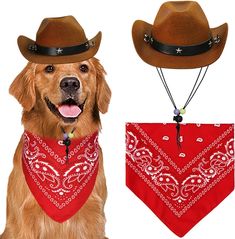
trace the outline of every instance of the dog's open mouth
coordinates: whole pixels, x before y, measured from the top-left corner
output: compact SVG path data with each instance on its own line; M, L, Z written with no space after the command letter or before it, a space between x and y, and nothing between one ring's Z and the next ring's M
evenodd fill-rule
M70 123L74 122L83 111L84 106L86 101L86 99L84 100L82 104L77 103L74 99L70 98L67 99L57 106L52 103L49 99L50 98L45 97L45 101L47 105L51 112L55 114L58 117L62 118L64 122L69 123Z

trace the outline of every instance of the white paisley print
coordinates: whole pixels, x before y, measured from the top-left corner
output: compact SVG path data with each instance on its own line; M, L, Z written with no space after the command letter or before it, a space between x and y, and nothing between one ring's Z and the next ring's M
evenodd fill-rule
M61 157L42 139L38 136L31 135L30 137L26 131L23 136L24 141L23 156L23 161L28 174L34 182L36 187L43 193L45 197L49 199L58 209L62 209L77 197L79 197L79 195L86 186L93 175L98 165L98 136L95 137L91 143L89 136L85 137L83 141L72 150L69 153L69 164L67 165L65 156ZM59 141L57 141L58 147L62 147L64 151L64 145ZM72 157L76 159L71 161Z
M177 217L181 217L185 213L204 195L208 192L229 173L234 169L234 138L229 138L224 145L221 145L220 141L233 130L233 126L229 128L224 135L220 136L219 140L212 143L210 147L210 151L204 154L201 152L199 157L192 159L187 165L180 169L167 155L154 141L138 124L132 124L138 132L138 135L127 128L126 135L126 151L127 157L126 162L128 167L132 169L168 207ZM182 178L182 174L190 169L189 174L184 178ZM163 136L162 141L169 141L169 136ZM196 142L201 143L204 139L198 137ZM183 153L181 153L178 158L183 158L187 156ZM172 174L172 170L174 170L178 173L178 177ZM216 149L220 146L220 150ZM215 127L219 127L217 124ZM141 141L141 147L139 145Z

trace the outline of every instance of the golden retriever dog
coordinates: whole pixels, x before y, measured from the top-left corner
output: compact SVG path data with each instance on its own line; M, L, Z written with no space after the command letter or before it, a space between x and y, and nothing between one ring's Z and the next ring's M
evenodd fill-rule
M99 113L107 113L111 92L104 78L105 72L102 66L95 57L78 63L49 65L43 64L29 63L16 78L10 87L10 92L19 102L23 108L22 122L25 129L33 134L48 138L61 139L61 126L67 132L71 132L75 126L74 138L83 137L93 133L101 128ZM102 152L99 147L99 167L95 185L92 192L87 200L80 210L73 216L63 223L59 223L51 219L40 207L29 189L22 170L22 155L23 139L21 138L14 156L14 166L9 178L7 200L7 217L5 230L0 238L3 239L105 239L105 221L104 208L107 192L103 165ZM65 104L78 105L82 112L76 117L70 117L64 116L59 112L58 107L61 104ZM64 84L72 89L67 90L63 89L63 79L70 81Z

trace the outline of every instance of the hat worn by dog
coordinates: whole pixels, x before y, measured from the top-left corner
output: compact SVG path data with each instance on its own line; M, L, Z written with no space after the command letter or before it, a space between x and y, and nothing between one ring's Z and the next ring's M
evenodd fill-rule
M94 56L97 52L99 48L101 40L101 31L95 37L90 40L88 40L82 27L73 16L64 16L66 17L50 18L45 18L42 22L37 32L36 37L36 41L32 40L25 36L18 36L18 45L20 50L22 54L28 61L36 63L48 64L51 63L55 64L72 63L81 61L86 60Z
M29 188L40 206L45 212L50 217L54 220L61 223L73 216L83 205L87 200L95 184L99 164L98 157L98 133L96 132L93 134L79 139L71 138L69 146L69 151L67 151L67 146L68 137L66 136L64 140L58 140L40 137L29 132L25 131L23 135L23 152L22 161L23 171Z
M140 20L133 24L132 33L135 49L142 60L151 65L156 67L160 78L173 106L173 120L177 123L126 123L126 184L160 219L170 229L179 236L183 236L234 190L234 124L186 124L182 123L186 108L192 100L205 77L209 65L216 61L222 53L226 41L228 28L226 23L216 28L210 28L206 16L197 2L189 1L178 1L176 2L165 2L160 8L153 25ZM183 107L178 108L170 90L163 72L162 68L187 69L200 67L199 73L191 91Z

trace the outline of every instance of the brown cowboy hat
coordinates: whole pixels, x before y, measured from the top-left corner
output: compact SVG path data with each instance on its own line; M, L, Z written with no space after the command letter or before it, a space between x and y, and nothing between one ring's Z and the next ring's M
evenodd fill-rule
M193 1L173 1L163 3L158 12L153 25L150 24L141 20L137 20L133 25L132 31L132 35L135 48L139 56L147 63L156 67L175 68L191 68L202 67L211 64L217 60L222 53L226 41L228 29L227 23L215 28L210 28L206 16L198 3Z
M51 63L55 64L70 63L86 60L94 56L97 52L99 48L101 40L101 31L93 38L91 40L87 40L84 30L81 26L73 16L64 16L66 17L52 18L45 18L42 22L38 30L36 37L36 41L30 39L25 36L18 36L18 45L20 50L22 54L28 61L36 63L44 63L46 64Z

